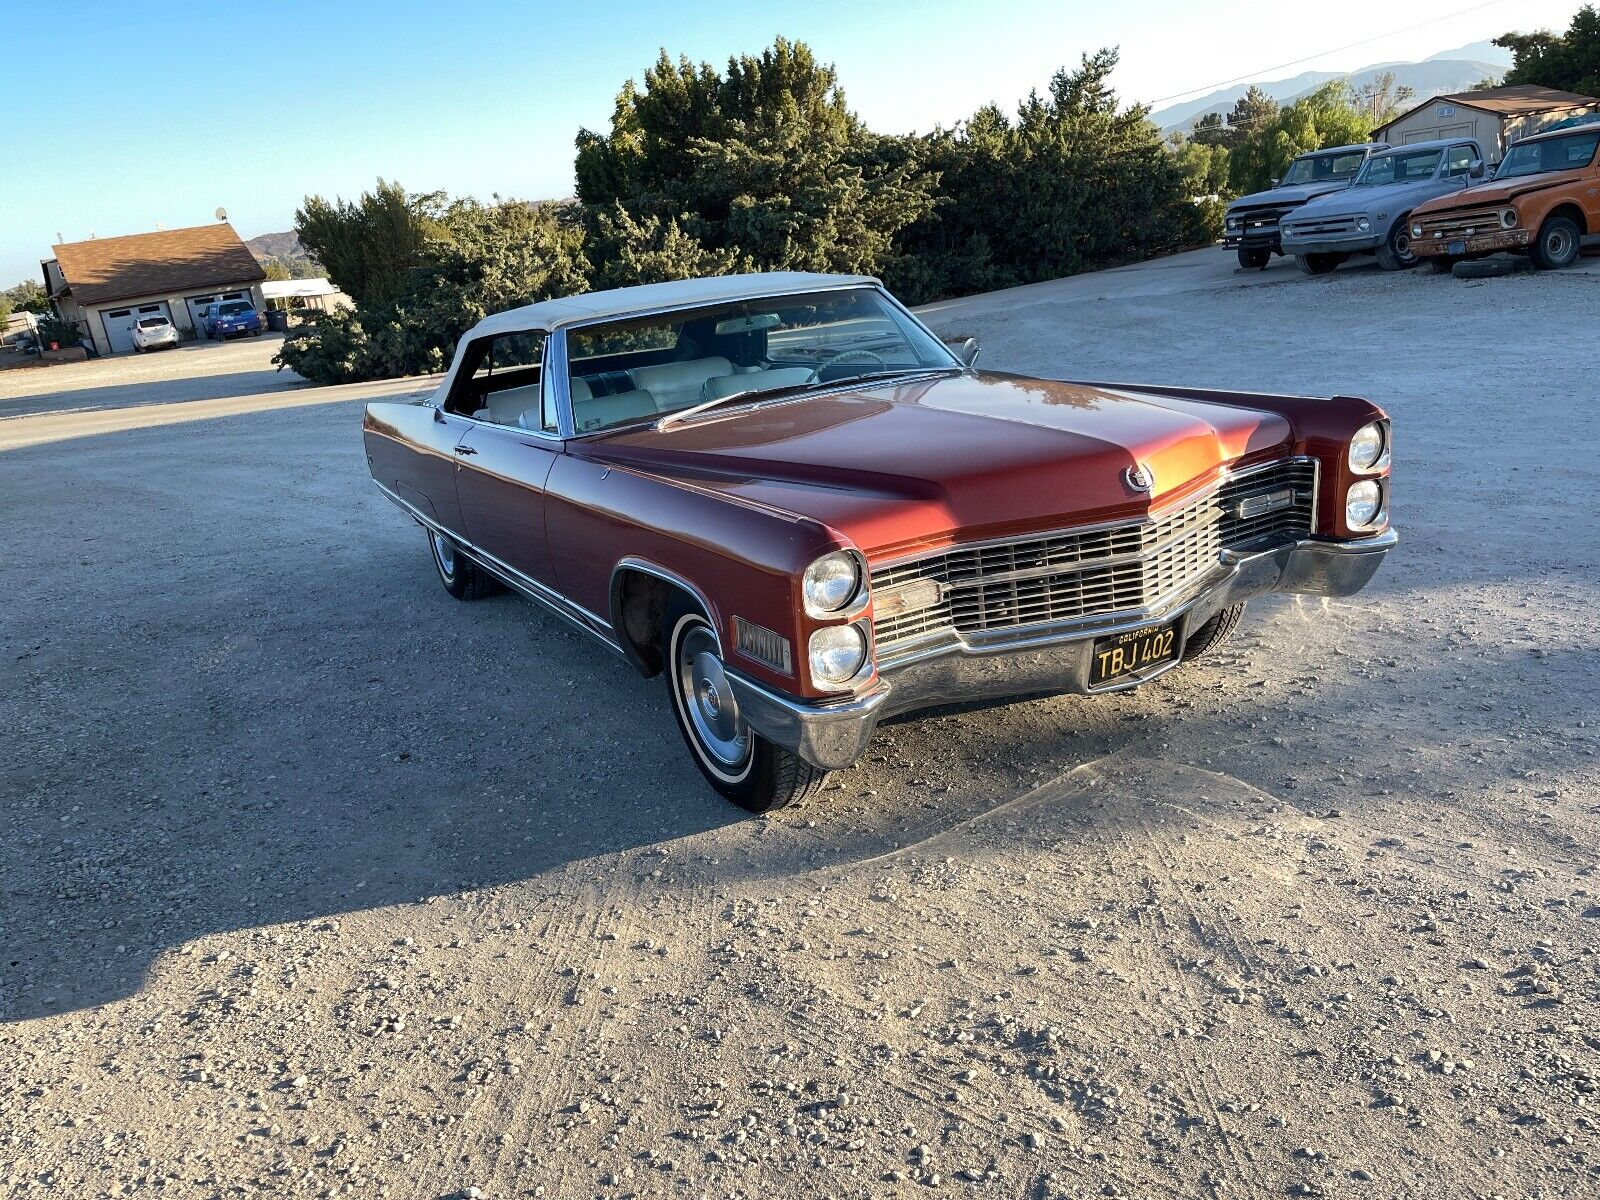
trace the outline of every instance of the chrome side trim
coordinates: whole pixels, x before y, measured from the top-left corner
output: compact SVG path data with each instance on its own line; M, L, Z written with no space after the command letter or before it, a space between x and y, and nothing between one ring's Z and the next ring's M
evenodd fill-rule
M374 485L393 502L422 526L449 538L468 558L522 596L535 602L597 639L610 650L626 657L622 648L614 639L610 623L553 589L527 576L429 517L374 478Z
M608 585L608 593L614 600L618 573L624 570L636 570L659 578L680 588L693 597L711 621L713 636L716 640L719 653L726 663L727 657L722 642L719 611L698 587L682 576L645 558L629 555L619 560L612 570Z

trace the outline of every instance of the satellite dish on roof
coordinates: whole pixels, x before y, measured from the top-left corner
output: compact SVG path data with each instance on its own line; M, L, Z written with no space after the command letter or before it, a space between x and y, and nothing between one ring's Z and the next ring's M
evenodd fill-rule
M215 216L218 221L226 221L227 217L227 213L224 207L219 206L215 211Z

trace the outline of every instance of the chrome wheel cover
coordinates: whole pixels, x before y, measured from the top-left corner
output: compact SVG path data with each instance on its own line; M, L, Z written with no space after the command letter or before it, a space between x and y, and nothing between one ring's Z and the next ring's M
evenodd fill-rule
M1556 228L1549 231L1545 237L1545 253L1551 260L1560 262L1566 258L1571 247L1571 241L1567 232L1564 228Z
M748 725L741 716L711 633L703 624L697 624L679 639L674 667L681 709L705 753L719 765L732 772L749 760L752 752L752 741Z
M429 534L437 567L441 575L448 581L454 579L456 571L456 555L454 545L441 534L436 532Z

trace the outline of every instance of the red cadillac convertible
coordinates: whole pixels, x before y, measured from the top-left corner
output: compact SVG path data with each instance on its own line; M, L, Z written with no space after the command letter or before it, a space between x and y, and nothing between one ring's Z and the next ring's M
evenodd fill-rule
M453 597L473 601L505 586L550 608L650 675L664 674L672 710L696 764L717 791L752 812L774 809L814 792L827 771L854 763L886 716L973 699L1133 688L1218 645L1238 624L1246 599L1271 592L1340 596L1362 589L1397 540L1389 525L1390 422L1369 401L1050 381L972 369L976 342L946 346L870 277L783 273L686 280L552 300L488 317L463 337L446 378L422 403L370 403L363 422L367 458L377 486L425 529L437 575Z

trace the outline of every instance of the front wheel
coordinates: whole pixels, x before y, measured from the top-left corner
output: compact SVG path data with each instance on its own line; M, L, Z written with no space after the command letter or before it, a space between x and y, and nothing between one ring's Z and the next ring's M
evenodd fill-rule
M1241 602L1223 609L1190 634L1184 646L1183 657L1185 661L1194 659L1215 649L1228 640L1239 626L1245 607Z
M1322 275L1333 271L1343 260L1343 256L1336 253L1314 253L1296 255L1296 266L1304 273L1310 275Z
M668 604L663 626L664 673L676 722L697 766L711 785L728 800L751 813L763 813L778 809L816 793L826 774L790 751L774 744L752 730L739 711L737 699L729 683L715 633L703 613L681 597Z
M1418 257L1412 248L1409 214L1403 214L1394 224L1384 245L1377 249L1376 257L1381 268L1387 271L1410 269L1418 263Z
M1270 261L1272 251L1268 248L1251 248L1240 245L1237 250L1238 263L1241 269L1249 269L1260 270L1265 268Z
M1580 234L1577 224L1566 216L1552 216L1544 222L1531 248L1531 256L1536 266L1542 269L1559 269L1569 266L1578 256L1580 248Z

